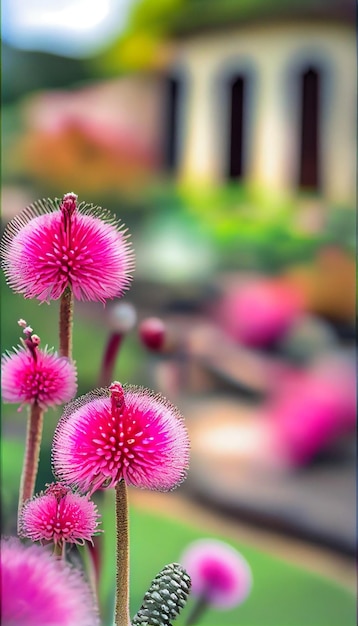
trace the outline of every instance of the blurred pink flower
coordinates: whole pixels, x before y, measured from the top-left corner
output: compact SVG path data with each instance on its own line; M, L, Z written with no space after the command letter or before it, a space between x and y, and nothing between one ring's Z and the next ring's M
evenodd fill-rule
M77 195L68 192L62 200L42 200L31 205L7 224L1 245L2 264L8 284L15 292L23 294L25 298L37 298L41 301L55 300L61 297L66 287L71 287L75 298L79 300L102 301L122 295L129 285L134 264L133 253L126 234L116 217L104 209L83 203L77 206Z
M77 485L82 492L89 490L93 493L98 488L112 487L121 479L138 487L166 491L174 488L185 478L189 454L189 439L183 420L177 408L170 403L162 396L142 387L128 386L115 382L107 389L100 389L83 396L66 406L55 432L53 446L53 458L54 472L61 481L71 485Z
M19 523L21 536L29 538L33 541L52 541L56 544L63 544L64 542L82 544L86 541L92 542L92 537L97 531L99 514L96 505L85 496L74 493L67 487L58 483L52 483L44 492L25 503L21 511Z
M151 317L143 319L139 326L139 335L141 340L145 346L149 349L153 351L160 351L163 346L165 340L166 330L164 322L160 318L154 317Z
M222 609L229 609L243 602L250 592L252 585L252 576L250 566L241 554L225 542L211 539L200 539L190 544L183 553L180 562L189 574L192 582L191 593L207 603Z
M251 281L238 290L233 292L224 298L219 308L218 315L219 322L232 337L246 345L259 347L268 345L280 337L300 315L303 305L302 299L299 291L288 284L275 280L261 279L259 280Z
M265 409L265 414L272 425L278 448L279 454L292 465L299 465L308 463L322 450L328 447L342 434L347 431L353 431L356 423L356 388L355 369L353 364L342 360L331 358L326 354L325 360L316 363L307 371L288 372L281 380L281 384L273 398L269 401Z
M1 384L3 401L11 403L27 403L32 404L36 403L43 409L70 401L74 396L77 389L77 372L74 364L65 357L60 357L46 348L42 350L38 348L41 339L36 335L31 335L32 331L31 327L25 327L26 338L23 342L23 346L18 346L12 353L8 352L2 356L1 371Z
M1 541L1 581L2 593L1 622L2 626L72 626L76 624L80 626L99 626L99 621L97 611L91 592L79 571L72 568L64 562L55 558L42 547L33 545L25 547L17 538L9 538Z

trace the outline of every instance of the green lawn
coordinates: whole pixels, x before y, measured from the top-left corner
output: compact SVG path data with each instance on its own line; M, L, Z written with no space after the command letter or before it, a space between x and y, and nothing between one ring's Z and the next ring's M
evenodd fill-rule
M355 622L355 600L354 595L327 580L268 555L261 551L248 546L230 541L230 543L242 553L251 565L254 583L252 593L243 605L231 611L221 612L214 610L209 611L200 623L204 626L352 626ZM131 558L131 616L139 609L144 594L153 578L167 563L179 561L182 552L188 543L206 535L227 541L227 537L204 533L204 529L165 519L156 513L148 513L131 506L130 513ZM114 577L114 491L105 493L105 503L103 509L103 527L106 531L105 547L106 559L106 568L103 579L102 591L108 592ZM192 598L176 623L179 626L184 626L186 614L190 611L193 600Z

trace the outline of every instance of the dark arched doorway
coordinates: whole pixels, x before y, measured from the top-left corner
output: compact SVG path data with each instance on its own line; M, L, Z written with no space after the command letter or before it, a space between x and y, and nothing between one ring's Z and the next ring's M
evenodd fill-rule
M244 178L246 166L245 159L244 132L247 114L246 109L246 101L247 79L243 74L237 74L232 76L229 82L229 101L230 105L229 124L229 152L228 175L228 180L240 180Z
M300 74L300 114L299 137L300 152L299 153L299 166L298 185L300 189L315 190L319 191L320 185L320 119L321 79L319 71L315 67L309 66Z
M176 171L178 163L179 149L179 104L183 87L182 82L178 77L170 76L165 78L164 87L165 94L164 99L163 130L163 161L164 169L169 173Z

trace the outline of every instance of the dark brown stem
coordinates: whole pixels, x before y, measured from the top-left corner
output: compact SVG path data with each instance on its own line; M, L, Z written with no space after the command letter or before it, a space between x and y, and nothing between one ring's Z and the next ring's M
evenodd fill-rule
M70 360L72 357L72 336L73 314L73 297L72 290L67 286L61 297L60 306L59 329L59 350L60 356L68 357Z
M36 402L30 408L28 417L26 442L24 460L20 486L18 514L20 513L23 503L33 496L35 485L39 460L41 442L43 425L43 416L44 412Z
M116 569L116 590L115 623L116 626L131 626L129 611L129 535L128 512L128 505L127 488L124 480L120 480L117 484L116 489Z
M124 335L123 333L113 332L109 337L104 354L100 374L100 378L99 383L101 387L108 387L113 380L114 367L116 360L122 341Z

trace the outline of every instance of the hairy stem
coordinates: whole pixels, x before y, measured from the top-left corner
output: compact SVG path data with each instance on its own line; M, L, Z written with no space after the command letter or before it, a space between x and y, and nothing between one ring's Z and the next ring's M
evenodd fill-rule
M115 623L116 626L131 626L129 611L129 535L128 512L128 505L127 488L123 479L116 484L116 553L116 590Z
M123 338L124 334L117 332L113 332L109 337L104 354L101 368L100 373L100 378L99 382L101 387L105 387L109 386L113 379L114 368L116 360Z
M19 514L25 501L33 496L35 485L39 460L41 442L43 425L43 416L44 412L36 402L30 408L28 418L24 460L21 478L19 497L18 518L19 522Z
M67 286L61 297L60 305L59 328L59 350L60 356L64 356L70 359L72 358L72 337L73 315L73 297L72 290Z

